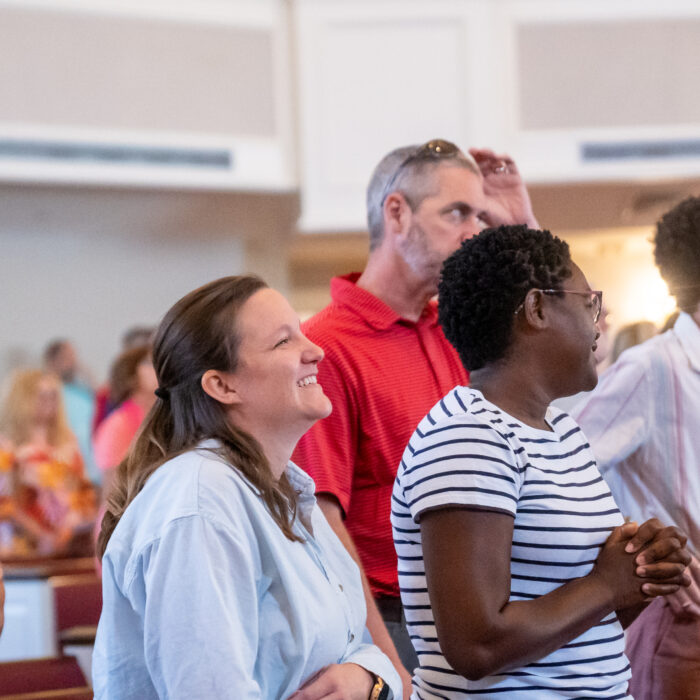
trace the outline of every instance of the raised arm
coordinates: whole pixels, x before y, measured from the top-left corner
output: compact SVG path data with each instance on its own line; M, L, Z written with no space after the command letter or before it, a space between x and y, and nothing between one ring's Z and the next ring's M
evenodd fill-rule
M476 680L509 668L520 667L548 655L583 633L613 611L637 606L652 596L672 593L687 581L682 573L687 563L687 553L680 557L681 561L646 565L645 581L637 576L635 558L641 555L624 551L637 525L627 524L615 529L601 551L590 575L568 582L550 593L533 600L509 602L511 586L510 558L514 519L511 515L499 512L450 508L424 512L420 523L428 589L440 644L446 659L457 672L469 679ZM664 545L658 545L659 552L672 545L664 540ZM663 582L654 582L657 576L663 578Z
M490 226L497 226L503 224L525 224L531 228L540 228L534 215L528 191L515 163L507 154L497 154L488 149L470 149L470 153L479 166L484 180L484 191L487 201L487 210L486 223Z

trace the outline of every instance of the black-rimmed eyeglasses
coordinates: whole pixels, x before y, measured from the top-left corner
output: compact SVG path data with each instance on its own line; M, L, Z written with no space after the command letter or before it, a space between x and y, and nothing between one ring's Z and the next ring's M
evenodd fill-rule
M435 139L425 143L421 146L413 153L404 159L396 169L394 173L387 183L384 189L381 200L382 204L396 183L401 172L411 163L426 160L434 160L451 158L461 155L461 151L454 143L441 139Z
M551 295L555 295L569 293L589 297L590 306L593 317L593 324L597 323L600 318L601 313L603 292L600 290L580 291L576 290L551 289L534 289L534 291L538 291L544 294ZM518 307L514 313L516 314L523 308L524 300Z

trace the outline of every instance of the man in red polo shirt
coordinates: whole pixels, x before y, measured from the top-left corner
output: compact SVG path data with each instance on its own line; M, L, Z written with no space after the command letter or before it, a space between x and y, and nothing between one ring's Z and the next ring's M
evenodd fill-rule
M448 141L434 140L423 145L398 148L384 157L374 171L367 190L370 255L364 271L331 280L332 303L302 326L306 335L325 350L325 360L319 364L318 380L334 405L332 415L316 424L301 440L292 458L316 480L318 502L330 523L364 573L368 613L368 627L375 643L383 649L401 672L406 698L410 695L411 673L416 657L407 633L399 596L397 565L390 522L391 492L402 453L414 429L431 407L455 385L467 383L468 375L438 325L435 297L443 260L464 242L486 226L521 223L537 228L529 197L513 161L487 150L472 150L468 156Z

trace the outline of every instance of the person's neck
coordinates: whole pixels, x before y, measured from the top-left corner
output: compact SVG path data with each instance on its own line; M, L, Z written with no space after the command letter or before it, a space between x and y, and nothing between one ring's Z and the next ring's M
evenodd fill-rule
M525 424L534 428L544 430L551 430L545 419L546 411L553 398L540 380L536 373L528 371L526 367L505 362L492 364L480 369L470 372L469 386L480 391L486 399L508 414Z
M310 425L301 430L290 430L286 431L281 430L279 425L273 425L269 426L256 424L252 425L242 416L233 412L231 419L234 425L254 438L260 446L268 462L271 473L275 481L279 480L286 469L294 449L298 441Z
M426 280L419 277L397 257L380 250L370 255L367 265L357 281L357 286L369 292L393 309L399 316L407 320L415 322L419 320L427 304L436 293L436 280Z
M279 481L283 473L286 471L293 449L283 445L277 444L272 444L269 441L261 443L265 455L268 461L274 481Z
M700 303L698 303L698 305L696 309L693 313L690 314L693 319L698 326L700 327Z

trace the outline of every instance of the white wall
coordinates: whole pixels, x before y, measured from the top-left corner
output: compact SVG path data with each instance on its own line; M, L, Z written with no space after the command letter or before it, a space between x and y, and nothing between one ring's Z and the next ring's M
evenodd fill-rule
M174 241L121 237L100 238L98 230L93 234L41 230L4 233L2 242L4 275L5 301L0 307L0 327L5 329L2 340L4 357L21 355L30 360L36 359L48 339L59 335L71 338L88 364L101 374L118 346L122 330L133 324L154 324L178 297L197 286L216 277L239 272L243 269L241 242L235 239L221 242L203 241Z
M46 341L57 336L72 338L86 365L102 379L119 346L120 334L132 324L156 324L165 311L184 293L217 277L249 271L263 275L271 284L286 292L286 242L297 205L280 197L97 190L69 190L11 187L0 188L0 376L17 363L38 361Z

